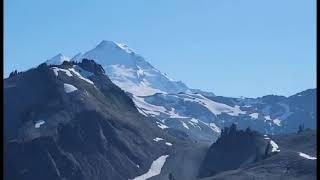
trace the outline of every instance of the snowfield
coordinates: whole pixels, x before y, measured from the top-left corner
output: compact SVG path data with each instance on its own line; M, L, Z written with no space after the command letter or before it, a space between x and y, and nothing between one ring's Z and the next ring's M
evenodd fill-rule
M64 72L67 76L72 77L73 76L69 70L67 70L60 68L56 67L52 67L52 71L53 70L56 77L57 77L59 73L57 72L61 71Z
M257 113L253 113L249 115L251 118L252 119L258 119L259 114Z
M189 129L189 128L186 123L182 122L181 122L184 128Z
M133 100L135 104L138 108L138 109L144 113L141 114L147 115L145 114L153 116L156 115L160 115L160 113L164 114L166 113L166 109L164 107L160 106L153 105L146 102L145 101L143 97L133 96L132 100Z
M272 147L272 150L270 151L275 152L280 152L279 146L272 140L271 139L270 143Z
M78 90L76 87L70 84L64 83L64 89L66 93L70 93L75 91Z
M164 129L169 128L169 127L161 123L157 122L156 122L158 127L162 129Z
M157 137L153 139L156 143L157 142L165 139Z
M281 120L277 119L274 119L273 122L275 124L278 126L281 126Z
M271 120L271 119L270 115L266 115L268 116L265 116L265 120Z
M73 73L79 78L91 84L95 84L92 81L84 77L88 77L94 74L84 70L78 66L74 66L74 68L69 68L68 70L56 67L52 67L51 69L52 69L56 77L58 77L59 73L59 71L60 71L64 72L67 76L71 77L73 76L72 73Z
M39 127L45 123L46 122L42 120L40 120L35 123L35 128L41 128Z
M93 59L102 66L112 81L114 83L122 89L135 95L139 96L139 95L143 96L152 95L156 93L172 93L185 92L188 88L183 83L172 80L156 69L141 56L128 47L127 45L104 40L94 48L82 54L78 55L71 59L75 61L80 61L84 58L89 59Z
M152 163L150 168L147 173L144 174L134 178L133 180L145 180L149 178L160 174L161 172L161 170L166 161L166 160L169 155L165 155L161 156Z
M221 130L218 126L217 127L215 123L209 123L209 127L214 131L218 133L222 132L221 131Z
M209 99L199 94L194 94L196 97L186 94L187 97L183 100L186 101L196 102L203 105L204 106L214 114L216 115L220 115L222 113L226 113L232 116L238 116L241 114L246 114L246 112L241 110L240 111L240 106L238 106L232 107L225 104L216 102Z
M86 74L87 77L91 75L93 73L89 74L90 73L86 71L77 66L73 66L77 68L77 70L73 68L69 68L69 71L73 72L77 77L91 84L94 84L92 81L82 76L82 74ZM81 75L78 71L81 71L82 73Z
M300 156L307 159L311 160L315 160L318 158L314 157L313 157L304 153L300 152L298 153L299 155Z
M198 123L198 120L194 118L193 117L190 121L193 123Z

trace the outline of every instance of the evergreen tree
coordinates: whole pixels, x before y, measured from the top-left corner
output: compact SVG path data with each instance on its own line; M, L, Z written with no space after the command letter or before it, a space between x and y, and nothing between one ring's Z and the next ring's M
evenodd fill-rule
M17 75L18 74L17 70L15 70L9 74L9 77L12 77Z
M304 131L304 125L302 124L300 124L298 128L298 134Z
M174 175L173 177L172 173L168 173L170 174L168 176L169 180L175 180Z
M264 157L266 158L268 155L268 153L270 149L270 143L268 143L266 149L265 150Z
M247 127L245 131L247 134L251 134L252 132L249 126L248 129Z
M230 134L235 134L237 130L236 124L233 123L230 128L229 133Z

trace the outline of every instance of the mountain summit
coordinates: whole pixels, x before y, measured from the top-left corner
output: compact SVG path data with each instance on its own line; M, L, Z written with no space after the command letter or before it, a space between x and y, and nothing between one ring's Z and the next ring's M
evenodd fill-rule
M51 65L59 65L63 63L65 61L70 61L70 58L67 57L60 53L50 59L46 61L46 64Z
M189 89L184 83L170 79L166 74L162 73L145 60L144 58L136 53L130 48L126 45L121 43L116 43L112 41L104 40L94 48L88 51L83 54L79 54L75 57L71 59L75 61L80 61L85 58L94 60L101 65L105 69L106 73L114 83L124 90L134 95L141 96L152 95L156 93L174 93L185 92Z

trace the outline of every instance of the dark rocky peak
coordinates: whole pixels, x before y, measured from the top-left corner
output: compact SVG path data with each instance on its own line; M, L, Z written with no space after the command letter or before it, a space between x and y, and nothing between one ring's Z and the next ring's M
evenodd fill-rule
M103 68L100 64L97 64L94 60L84 59L79 63L76 65L78 65L82 68L87 71L89 71L95 74L96 75L101 74L105 74L105 72Z
M11 77L13 77L21 73L22 72L18 72L17 70L12 71L9 75L9 79Z
M72 67L75 63L76 62L68 61L63 61L63 64L62 62L61 66L66 67Z
M105 72L102 66L94 61L95 60L83 59L82 60L78 62L74 61L62 61L64 62L60 65L48 65L45 63L44 63L37 67L45 66L46 67L57 67L65 69L74 68L75 65L80 67L80 70L78 67L77 71L80 71L79 73L81 74L81 69L83 69L84 70L94 74L95 75L101 75L105 74Z
M38 180L46 179L59 180L110 179L122 180L131 179L148 171L153 161L160 156L168 154L173 150L174 146L169 146L164 143L157 143L153 139L157 137L162 137L171 143L176 144L173 137L165 133L151 121L138 112L132 100L119 87L112 83L101 67L92 60L85 60L81 62L64 62L60 65L56 65L44 63L35 68L31 69L9 78L4 79L4 127L5 155L6 179L21 180L27 179Z
M208 151L199 171L199 177L206 177L211 176L223 171L229 170L233 170L259 161L266 158L270 155L270 147L269 140L267 140L259 133L248 128L245 130L237 130L237 125L233 124L229 127L227 127L222 130L221 135L216 142L212 144Z

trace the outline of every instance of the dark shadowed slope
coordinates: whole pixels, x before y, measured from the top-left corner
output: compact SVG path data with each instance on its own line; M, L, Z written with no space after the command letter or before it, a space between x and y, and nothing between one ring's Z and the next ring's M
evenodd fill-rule
M238 167L229 168L216 174L217 170L221 170L222 164L216 161L220 159L212 153L218 152L221 146L214 144L208 152L207 158L206 158L202 167L202 176L208 176L202 180L246 180L250 179L255 180L283 179L302 180L316 180L316 131L308 129L298 134L296 133L292 134L272 136L267 136L265 135L263 139L270 142L269 151L272 151L267 156L263 157L258 161L244 164L234 163L233 165L238 164ZM223 157L227 157L235 153L240 156L243 153L237 153L245 147L234 146L229 148L225 147L225 152L219 154ZM237 158L233 157L236 163L240 157ZM229 161L224 161L225 163Z
M169 154L175 146L175 139L168 135L145 117L139 114L132 101L121 89L114 85L104 73L103 69L93 61L85 60L80 63L64 63L58 66L49 66L43 64L36 68L12 76L4 80L4 93L5 159L5 179L15 180L72 179L76 180L87 179L119 180L133 178L148 171L152 162L160 156ZM173 146L169 146L164 143L154 141L158 136L173 144Z

